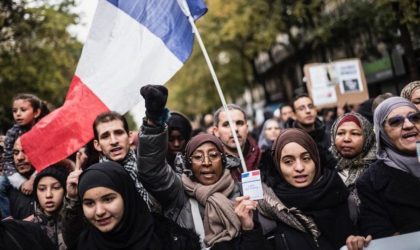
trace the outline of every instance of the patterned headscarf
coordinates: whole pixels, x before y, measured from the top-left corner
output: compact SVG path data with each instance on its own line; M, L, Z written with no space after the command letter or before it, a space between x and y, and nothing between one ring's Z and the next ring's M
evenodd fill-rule
M405 98L410 101L413 93L416 89L420 88L420 81L413 81L404 87L401 92L401 97Z
M357 179L372 162L376 160L376 155L375 136L372 124L368 120L358 113L346 113L338 118L334 123L331 129L331 145L330 150L335 158L338 160L337 166L336 168L340 176L343 180L347 186L353 185ZM350 159L342 157L337 148L335 144L335 140L337 133L337 131L342 124L349 121L356 121L355 123L362 129L363 133L363 147L361 153L353 158Z
M376 133L377 149L377 158L384 160L384 163L389 166L410 173L420 179L420 169L418 161L415 153L409 154L402 152L396 148L393 141L389 138L384 129L384 123L391 111L397 108L406 106L411 108L418 112L417 107L411 102L404 98L400 97L392 97L387 99L380 104L375 111L374 116L374 128Z

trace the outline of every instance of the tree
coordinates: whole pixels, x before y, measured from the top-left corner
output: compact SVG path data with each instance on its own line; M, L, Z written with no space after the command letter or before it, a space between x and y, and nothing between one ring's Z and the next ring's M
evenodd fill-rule
M77 15L70 13L70 8L75 4L73 0L63 0L52 5L48 1L10 0L5 0L0 2L0 91L1 95L0 102L0 121L2 132L12 125L11 104L12 97L19 92L28 92L33 93L56 106L60 106L63 101L74 72L76 64L80 54L82 45L67 30L68 26L77 23Z
M255 59L263 52L268 54L268 64L273 66L270 73L277 79L275 84L288 84L284 89L290 90L300 86L300 75L295 72L303 69L304 64L314 62L326 62L343 58L358 57L365 61L375 60L384 56L383 44L388 54L398 45L403 45L410 79L419 79L419 69L415 61L415 53L413 45L420 42L420 2L416 0L375 0L248 0L230 1L214 0L208 2L209 12L197 23L209 51L227 98L233 100L241 95L245 88L253 89L259 83L265 84L267 74L257 72ZM220 102L216 95L210 76L197 47L192 57L169 85L172 95L169 102L175 108L188 114L192 114L208 112L220 106ZM276 61L272 49L281 45L289 54L286 66ZM285 67L284 72L276 72L280 67ZM290 81L280 81L286 77ZM280 36L287 39L278 39Z
M268 50L274 42L277 34L278 16L271 1L261 0L251 1L253 0L233 1L214 0L208 2L209 11L203 18L198 21L198 27L212 59L227 100L232 100L246 88L252 87L256 76L254 60L260 51ZM180 72L168 84L171 94L169 100L170 107L181 111L189 115L208 112L220 107L221 103L199 48L196 45L192 56Z

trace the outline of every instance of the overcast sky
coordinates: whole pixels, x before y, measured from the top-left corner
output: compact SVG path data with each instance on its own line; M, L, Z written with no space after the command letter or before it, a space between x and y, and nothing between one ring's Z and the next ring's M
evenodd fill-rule
M82 42L86 40L89 29L93 18L98 1L99 0L76 0L77 6L74 10L75 13L79 14L80 19L80 23L76 26L74 26L70 27L69 31L73 34L77 35L78 39Z

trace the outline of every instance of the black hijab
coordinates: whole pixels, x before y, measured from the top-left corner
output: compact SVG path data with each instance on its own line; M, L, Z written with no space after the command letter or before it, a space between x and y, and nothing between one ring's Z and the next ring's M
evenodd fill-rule
M160 249L160 245L158 240L154 234L154 222L152 217L145 202L137 192L133 182L128 174L121 165L112 161L94 164L82 173L79 179L78 192L81 201L86 191L92 188L99 187L105 187L113 190L120 194L124 201L124 214L119 224L112 231L105 233L100 232L98 229L89 223L87 231L82 234L80 239L78 249L134 249L138 250L143 249Z
M270 182L271 186L278 197L288 206L304 210L309 208L312 209L319 209L325 206L329 206L337 202L342 202L347 199L348 193L344 184L335 172L321 166L320 164L319 155L315 141L305 132L303 130L291 128L283 131L276 140L272 147L272 154L276 170L274 175L275 181ZM279 164L282 150L287 144L292 142L295 142L307 150L315 164L315 169L316 173L313 181L309 186L302 188L298 188L294 187L285 180L282 175ZM332 188L334 188L334 192L331 192Z
M336 172L320 165L319 156L315 141L307 133L302 130L296 129L285 129L278 137L272 147L272 152L274 163L277 171L273 171L272 180L266 184L270 185L277 197L289 208L294 207L300 210L305 214L313 218L316 224L323 234L335 248L345 244L346 237L352 233L354 229L350 220L347 203L347 199L349 192L341 179ZM283 177L280 170L279 165L282 149L290 142L297 143L307 150L315 164L316 173L313 182L305 188L297 188L288 183Z

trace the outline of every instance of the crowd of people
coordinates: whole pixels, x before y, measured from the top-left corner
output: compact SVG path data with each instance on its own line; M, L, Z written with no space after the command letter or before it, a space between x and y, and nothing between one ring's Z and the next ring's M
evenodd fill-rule
M164 86L150 85L142 87L141 94L145 101L146 113L139 131L130 131L126 119L119 113L110 111L98 115L92 125L93 139L73 155L37 172L22 146L20 137L49 112L42 100L31 94L18 94L12 101L13 116L15 123L1 140L0 183L0 249L249 249L339 249L344 246L351 250L362 249L375 239L420 231L420 164L416 146L420 141L420 81L407 84L399 96L387 94L368 100L353 110L339 114L333 119L320 119L312 98L306 94L296 96L290 104L283 104L278 110L278 115L264 121L257 137L253 137L248 125L248 118L241 106L229 104L204 117L203 128L194 128L188 117L179 112L171 111L166 107L168 92ZM260 170L262 182L263 199L253 200L242 192L241 177L245 167L247 171ZM230 115L246 165L242 166L229 122Z

